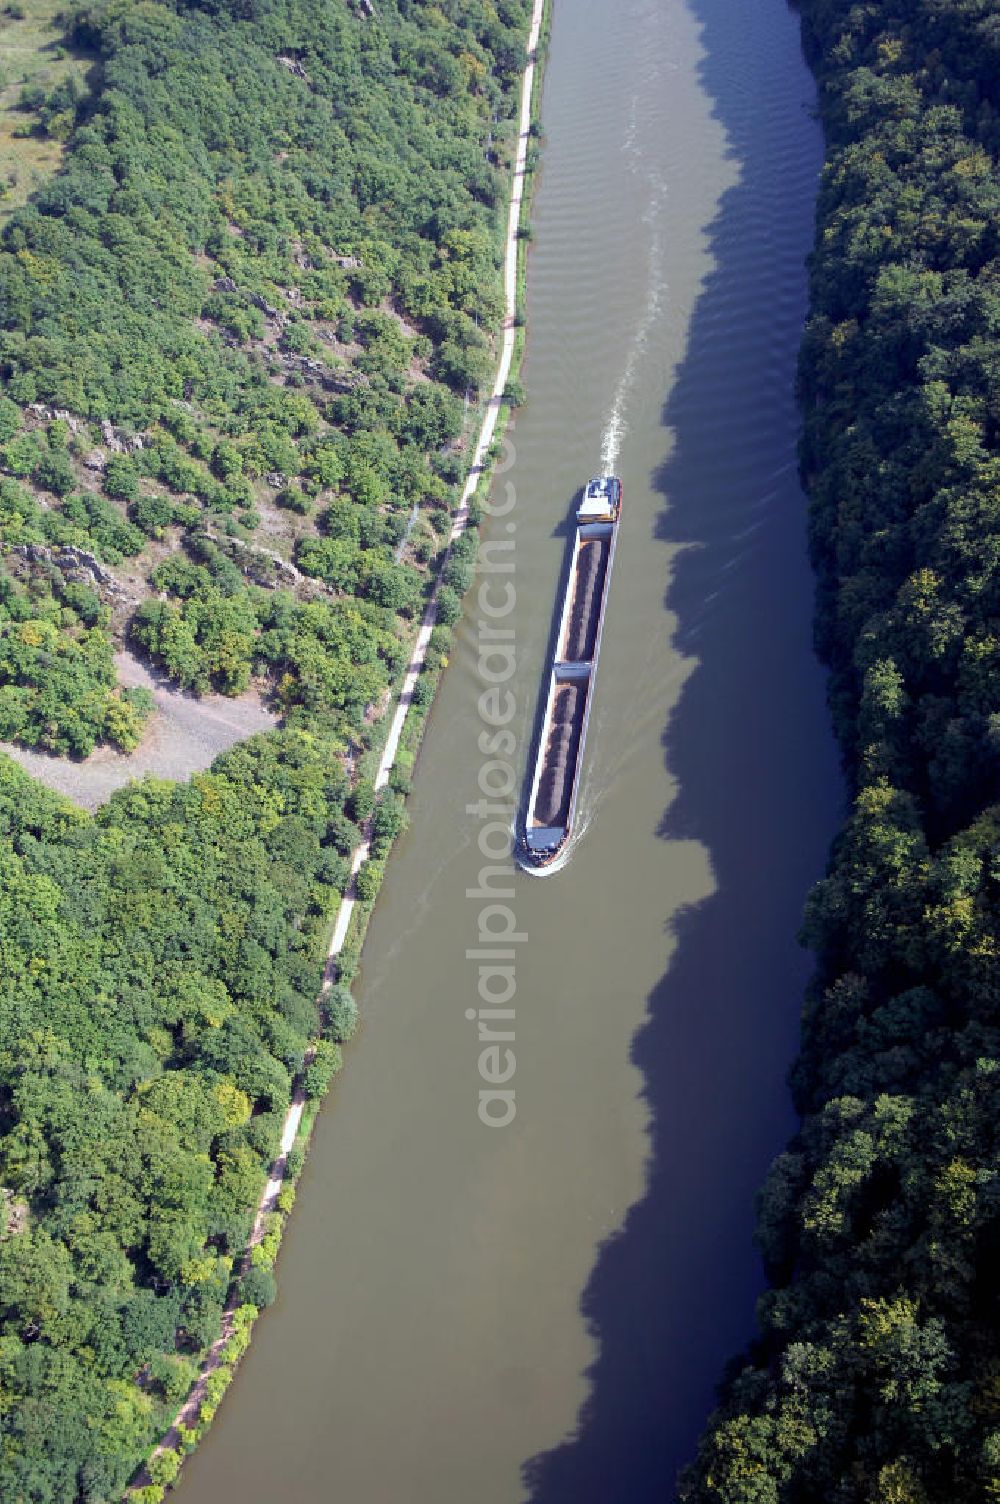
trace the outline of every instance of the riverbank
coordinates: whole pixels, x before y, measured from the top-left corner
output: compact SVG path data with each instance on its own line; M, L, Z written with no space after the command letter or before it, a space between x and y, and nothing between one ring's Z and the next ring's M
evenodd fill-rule
M526 51L504 255L504 314L498 363L492 389L484 409L470 467L450 532L448 554L478 516L474 500L488 482L495 439L499 438L511 406L504 396L523 350L523 332L518 325L519 286L523 291L525 268L521 230L529 193L528 151L541 77L537 53L551 0L534 0ZM197 1381L129 1493L142 1504L155 1504L178 1475L184 1455L198 1444L234 1374L235 1366L249 1344L256 1308L240 1304L236 1282L224 1311L221 1334L204 1355ZM294 1196L293 1151L305 1152L319 1102L307 1098L303 1080L299 1079L283 1123L280 1148L256 1210L254 1226L239 1269L240 1274L257 1262L255 1251L267 1247L266 1268L275 1263L284 1219L290 1212ZM437 622L441 578L440 574L419 627L373 781L376 793L388 784L407 728L407 749L415 755L425 714L415 704L414 691L426 663L431 636ZM359 952L374 899L363 901L358 894L358 874L371 855L370 829L352 852L349 883L336 915L327 953L320 1004L342 974L345 949Z

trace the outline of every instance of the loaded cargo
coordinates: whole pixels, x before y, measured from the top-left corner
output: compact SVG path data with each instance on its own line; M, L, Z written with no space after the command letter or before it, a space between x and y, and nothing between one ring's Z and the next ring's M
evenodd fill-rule
M583 752L590 712L621 508L622 486L619 477L607 476L590 481L577 510L570 562L554 652L545 684L547 697L528 794L519 849L524 865L538 869L551 865L569 841L575 819Z

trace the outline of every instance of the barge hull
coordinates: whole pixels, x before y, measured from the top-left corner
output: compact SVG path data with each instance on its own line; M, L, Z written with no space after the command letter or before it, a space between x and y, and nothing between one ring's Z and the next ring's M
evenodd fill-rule
M583 753L590 717L607 600L617 540L621 487L612 476L587 488L585 503L597 485L607 487L608 501L607 516L588 521L586 505L579 510L553 657L549 666L546 701L525 812L521 851L526 865L533 868L549 866L565 848L574 826L581 777Z

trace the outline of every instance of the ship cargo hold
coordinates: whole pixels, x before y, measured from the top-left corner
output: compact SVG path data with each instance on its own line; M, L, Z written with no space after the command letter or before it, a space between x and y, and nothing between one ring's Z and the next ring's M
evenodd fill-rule
M552 658L544 683L546 699L524 810L518 852L525 867L538 869L551 866L569 843L575 821L584 746L593 698L595 678L621 511L622 487L619 477L607 476L590 481L577 508L571 555Z

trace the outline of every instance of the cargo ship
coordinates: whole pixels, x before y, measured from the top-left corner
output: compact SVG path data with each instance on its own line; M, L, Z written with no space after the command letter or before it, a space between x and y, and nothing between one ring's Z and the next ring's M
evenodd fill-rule
M546 700L528 794L523 806L523 827L518 847L523 866L536 869L552 866L569 841L575 820L584 746L590 715L608 591L615 552L622 500L622 484L617 476L603 476L588 482L577 510L571 555L553 654L545 684Z

